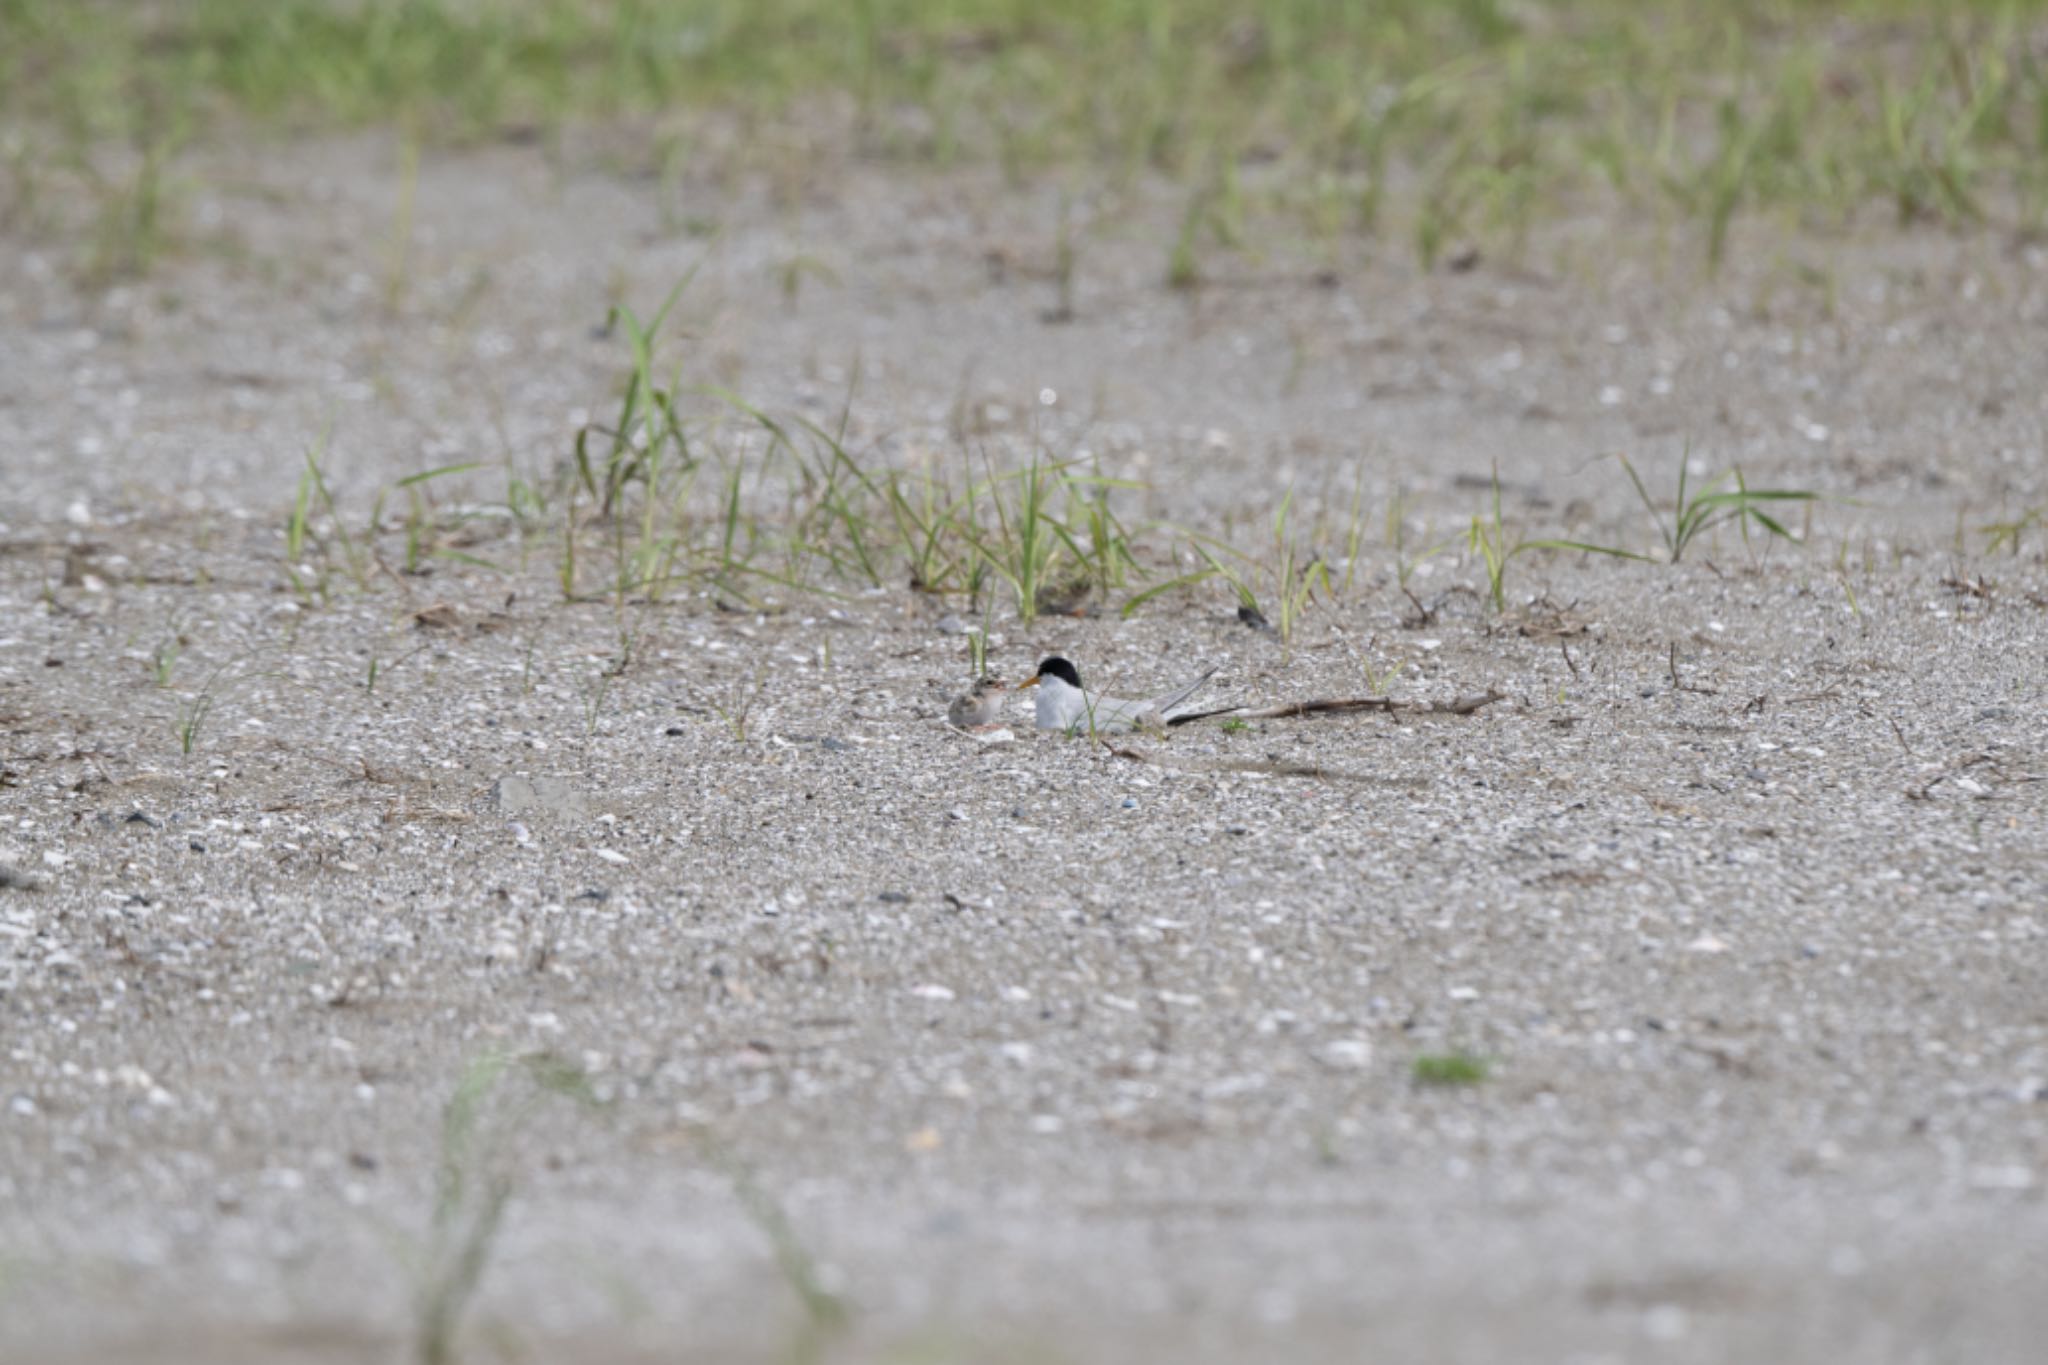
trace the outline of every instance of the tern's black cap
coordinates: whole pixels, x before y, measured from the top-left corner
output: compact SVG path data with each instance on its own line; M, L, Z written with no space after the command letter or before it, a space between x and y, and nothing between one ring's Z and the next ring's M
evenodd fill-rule
M1078 690L1081 686L1080 678L1077 671L1069 661L1059 656L1049 656L1042 661L1038 668L1036 677L1056 677Z

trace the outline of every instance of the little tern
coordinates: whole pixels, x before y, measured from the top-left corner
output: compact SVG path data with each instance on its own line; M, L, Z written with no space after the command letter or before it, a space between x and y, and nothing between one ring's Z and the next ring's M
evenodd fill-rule
M1036 688L1035 721L1037 729L1070 733L1120 731L1163 728L1171 718L1171 712L1194 695L1217 670L1212 665L1189 682L1151 699L1123 699L1085 690L1073 664L1061 656L1049 656L1041 662L1036 674L1019 688Z

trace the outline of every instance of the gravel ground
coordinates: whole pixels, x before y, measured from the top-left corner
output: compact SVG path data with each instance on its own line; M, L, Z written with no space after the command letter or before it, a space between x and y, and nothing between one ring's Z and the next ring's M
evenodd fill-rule
M2048 258L2038 245L1892 229L1742 242L1720 278L1596 220L1549 230L1523 260L1423 278L1398 254L1330 262L1292 244L1214 261L1191 296L1160 285L1179 206L1165 196L1086 204L1073 321L1050 325L1058 200L852 166L790 195L570 172L530 148L429 155L403 273L392 267L395 157L370 142L250 149L197 172L192 247L147 283L81 297L50 242L0 247L0 1350L23 1361L363 1361L412 1352L465 1225L507 1194L462 1342L464 1359L2033 1361L2048 1325L2048 783L2048 531L1988 559L1979 526L2048 502L2039 370ZM1134 692L1219 664L1213 696L1256 703L1364 692L1369 671L1420 704L1498 690L1486 709L1190 726L1121 746L944 728L968 655L935 603L905 590L733 613L704 597L628 608L563 604L544 556L500 574L453 567L304 607L285 583L281 530L304 448L327 419L344 502L418 469L476 458L540 476L617 389L621 342L593 334L613 296L647 306L700 261L680 316L686 372L777 410L848 419L863 449L1086 443L1108 472L1147 480L1135 512L1249 534L1284 485L1366 491L1374 526L1396 489L1428 541L1458 533L1498 465L1510 516L1536 533L1648 544L1649 523L1608 454L1627 450L1657 483L1682 455L1823 494L1804 548L1723 535L1675 567L1535 554L1512 561L1506 613L1483 608L1477 564L1440 554L1398 591L1394 552L1374 535L1351 595L1310 615L1291 646L1244 628L1220 591L1171 596L1137 617L998 622L991 659L1014 678L1051 650ZM443 1114L500 1055L556 1059L503 1076L469 1132ZM1417 1057L1483 1057L1478 1084L1420 1084ZM434 1215L448 1167L466 1181L452 1221Z

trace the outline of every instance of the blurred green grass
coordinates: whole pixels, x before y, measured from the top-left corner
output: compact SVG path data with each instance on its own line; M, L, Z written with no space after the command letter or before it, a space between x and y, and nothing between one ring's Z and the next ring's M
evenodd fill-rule
M595 121L643 126L719 109L755 133L781 119L840 135L839 150L901 164L998 164L1013 180L1076 173L1122 182L1148 173L1190 186L1196 208L1225 237L1245 199L1292 214L1317 237L1404 231L1427 262L1459 238L1520 238L1534 222L1590 195L1697 223L1715 260L1738 213L1782 209L1803 222L1839 223L1874 207L1903 219L1963 224L1991 218L2037 232L2048 204L2048 0L1954 4L1580 0L1551 4L1497 0L1271 0L1257 7L1220 0L618 0L0 0L0 112L15 129L0 163L0 186L51 163L87 164L107 144L137 148L146 162L228 128L300 134L392 122L425 139L457 142Z

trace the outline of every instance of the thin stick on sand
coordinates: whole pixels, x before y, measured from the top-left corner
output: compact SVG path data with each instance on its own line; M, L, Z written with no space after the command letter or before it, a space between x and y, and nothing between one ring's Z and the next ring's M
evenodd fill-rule
M1170 728L1206 719L1221 717L1246 720L1257 719L1286 719L1367 712L1398 714L1436 714L1469 715L1505 698L1505 694L1490 689L1484 692L1462 695L1448 702L1416 702L1384 697L1340 699L1317 699L1292 702L1256 709L1232 707L1173 716L1166 721Z

